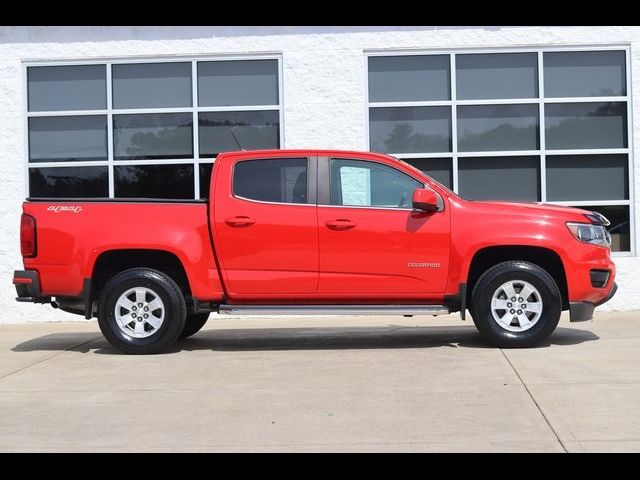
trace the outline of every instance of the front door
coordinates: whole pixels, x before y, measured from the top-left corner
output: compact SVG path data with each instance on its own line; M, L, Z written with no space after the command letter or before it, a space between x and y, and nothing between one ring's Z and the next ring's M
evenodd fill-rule
M317 218L315 200L315 157L309 158L291 158L245 159L223 165L216 178L216 193L212 197L214 216L214 234L222 270L227 282L230 295L242 298L276 298L294 294L311 294L317 292L318 278L318 249Z
M412 211L412 194L415 189L424 187L423 183L395 168L379 162L349 158L320 159L318 174L329 178L328 194L321 194L326 198L319 198L318 215L320 258L320 277L318 293L327 296L358 298L384 298L421 297L444 292L447 280L450 234L449 211L444 202L442 210L432 213L419 213Z

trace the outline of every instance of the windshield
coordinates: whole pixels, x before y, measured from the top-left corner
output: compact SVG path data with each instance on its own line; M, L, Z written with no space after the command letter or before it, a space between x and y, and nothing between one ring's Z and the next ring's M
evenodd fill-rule
M434 179L423 171L420 170L414 166L401 159L394 156L393 158L404 165L422 176L427 176L432 182L436 184L444 190L451 194L456 195L452 190Z

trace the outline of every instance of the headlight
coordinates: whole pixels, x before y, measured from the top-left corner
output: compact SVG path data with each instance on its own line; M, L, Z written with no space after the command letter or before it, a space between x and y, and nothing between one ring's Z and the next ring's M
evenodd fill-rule
M603 225L598 225L579 223L567 223L567 226L576 239L583 242L601 246L603 247L610 248L611 240L610 234Z

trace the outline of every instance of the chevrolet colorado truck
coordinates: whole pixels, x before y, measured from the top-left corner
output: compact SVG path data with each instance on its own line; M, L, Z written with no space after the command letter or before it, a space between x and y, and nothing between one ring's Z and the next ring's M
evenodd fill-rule
M210 314L357 314L438 315L459 311L463 320L468 310L478 330L490 344L500 347L530 347L539 344L555 330L562 310L570 310L570 321L591 320L595 307L609 300L615 293L615 265L611 260L607 218L595 212L553 205L464 200L420 171L395 157L369 152L322 150L267 150L220 153L211 174L209 200L174 201L139 199L28 198L24 203L19 236L24 269L13 273L19 302L47 303L64 311L97 318L102 333L112 345L127 353L159 353L201 329Z

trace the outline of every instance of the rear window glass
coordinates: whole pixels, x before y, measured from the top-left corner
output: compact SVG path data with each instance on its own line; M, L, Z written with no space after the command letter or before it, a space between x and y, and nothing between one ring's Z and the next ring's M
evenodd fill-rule
M250 160L238 162L234 167L233 182L233 189L234 195L248 199L262 201L281 203L308 203L307 188L308 162L306 158L277 158L279 159Z

